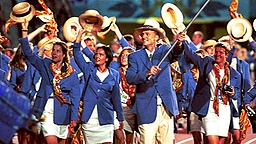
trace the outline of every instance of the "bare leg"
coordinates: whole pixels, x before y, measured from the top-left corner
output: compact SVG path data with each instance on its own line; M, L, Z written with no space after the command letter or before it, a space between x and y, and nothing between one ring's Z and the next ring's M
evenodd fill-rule
M219 137L219 144L224 144L225 142L226 137Z
M56 136L52 135L48 136L45 137L47 144L58 144L58 138Z
M231 139L232 135L229 131L228 135L229 136L225 138L225 144L230 144L231 143Z
M234 134L232 136L233 140L232 144L240 144L241 143L240 138L240 130L239 129L235 129L234 132Z
M197 131L192 131L194 132L191 132L193 136L194 142L194 144L202 144L201 132Z
M203 140L204 144L209 144L209 142L206 135L204 133L203 136Z
M115 136L115 143L118 144L125 144L126 140L126 138L124 130L123 130L118 129L114 131L115 135L114 138Z
M217 135L211 135L207 136L207 138L209 142L209 144L219 144L219 136Z
M127 132L126 133L126 143L129 144L133 144L133 133Z

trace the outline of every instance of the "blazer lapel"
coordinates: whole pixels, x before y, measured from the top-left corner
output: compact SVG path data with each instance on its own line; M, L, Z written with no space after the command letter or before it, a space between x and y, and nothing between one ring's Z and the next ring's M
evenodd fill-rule
M140 54L140 58L143 64L149 69L153 66L152 65L151 61L150 61L145 49L143 49ZM153 57L154 57L153 55L152 59L153 61Z

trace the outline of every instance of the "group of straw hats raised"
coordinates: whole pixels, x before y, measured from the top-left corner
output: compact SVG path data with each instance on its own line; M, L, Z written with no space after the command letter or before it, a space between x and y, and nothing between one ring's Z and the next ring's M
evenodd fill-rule
M63 27L63 32L65 39L69 42L73 42L77 36L78 30L82 28L86 29L90 32L93 28L97 28L100 30L97 34L98 36L102 36L106 34L111 28L116 21L116 17L109 17L100 15L98 11L94 10L87 10L78 17L72 17L68 19L65 23ZM177 34L177 32L182 31L186 28L183 22L183 15L179 8L173 4L167 3L162 6L161 12L161 16L163 21L166 25L168 27L172 30L173 34ZM234 18L229 21L226 28L229 35L232 39L238 42L243 42L248 40L252 34L252 27L249 21L244 18ZM24 22L26 20L27 22L31 20L35 14L35 10L34 6L26 2L22 2L15 5L12 10L10 14L10 19L7 21L12 21L20 23ZM140 33L145 29L151 29L159 33L160 38L166 38L164 29L160 28L159 22L157 24L154 20L146 21L142 27L135 29L134 35L135 39L139 42L141 41ZM254 30L256 30L256 20L254 20L253 25Z
M87 10L82 14L78 17L72 17L68 19L65 23L63 27L63 34L65 38L68 42L73 42L75 39L79 30L79 29L83 28L88 30L89 33L93 28L98 28L100 30L97 34L98 36L102 36L106 34L111 28L116 21L116 17L109 17L100 15L98 11L94 10ZM9 27L14 24L19 23L30 22L35 15L36 11L33 5L32 5L27 2L21 2L17 4L12 8L12 12L10 14L10 18L5 25L6 32ZM53 42L54 41L48 38L43 38L39 43L39 49L49 43Z

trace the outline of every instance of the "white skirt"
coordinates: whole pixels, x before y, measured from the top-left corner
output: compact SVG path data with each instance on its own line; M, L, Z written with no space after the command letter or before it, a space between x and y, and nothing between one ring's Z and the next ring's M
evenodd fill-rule
M202 118L203 127L204 127L206 135L216 135L224 137L226 137L228 136L228 132L230 124L230 118L231 120L230 113L230 107L229 103L226 105L224 105L221 101L219 104L219 115L218 117L215 113L215 111L213 108L213 101L210 101L208 112L206 116Z
M99 124L97 108L97 104L94 109L88 122L84 124L82 124L82 128L84 133L85 140L87 144L94 144L98 143L111 142L113 143L114 130L114 126L113 124L101 125Z
M68 135L68 125L58 125L54 124L53 120L54 108L54 100L53 98L49 98L46 104L42 117L46 118L44 119L46 120L40 123L41 129L43 133L44 137L52 135L57 136L57 137L62 139L66 139Z

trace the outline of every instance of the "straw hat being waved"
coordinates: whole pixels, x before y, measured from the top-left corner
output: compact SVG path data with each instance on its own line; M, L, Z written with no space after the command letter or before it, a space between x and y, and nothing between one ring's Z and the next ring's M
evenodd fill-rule
M68 42L72 42L76 39L78 32L81 28L81 25L79 23L79 18L77 17L73 17L69 18L64 24L63 29L63 34L65 38Z
M110 17L104 16L103 19L103 23L101 27L101 29L97 34L98 36L102 36L109 32L109 31L113 25L116 21L116 17Z
M25 20L25 18L27 22L31 20L35 14L35 9L33 5L31 5L27 2L21 2L17 4L12 8L12 12L10 13L10 17L13 21L21 23L23 23Z
M143 31L147 30L151 30L157 32L157 35L158 33L160 39L164 39L165 37L164 32L165 32L161 27L160 29L160 24L156 21L151 19L147 19L142 27L135 29L134 33L134 37L137 42L141 44L143 43L142 37L141 35Z
M253 27L256 32L256 18L253 22Z
M103 23L103 18L99 13L98 11L94 10L88 10L86 11L82 14L79 16L79 22L81 26L85 29L87 29L87 31L92 32L90 31L94 28L100 29Z
M163 21L166 25L167 27L172 29L173 28L178 28L182 23L183 25L183 15L181 11L180 11L178 7L177 8L174 4L168 3L167 3L163 5L161 9L161 16Z
M240 42L244 42L246 41L251 37L252 33L252 27L249 21L244 18L235 18L233 19L232 19L228 22L227 27L227 31L230 37L235 41Z

